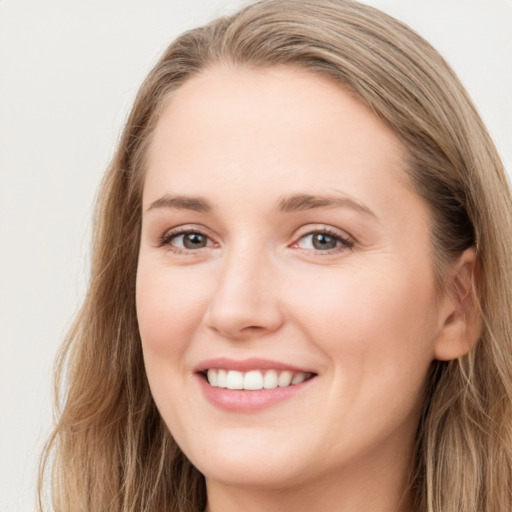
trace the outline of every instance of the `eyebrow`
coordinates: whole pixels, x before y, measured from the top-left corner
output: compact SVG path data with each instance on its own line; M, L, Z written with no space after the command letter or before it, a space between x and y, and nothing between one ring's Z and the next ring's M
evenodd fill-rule
M205 213L210 212L212 208L210 204L205 200L199 197L181 196L175 196L165 195L160 198L152 202L146 211L148 211L159 208L180 209L188 210Z
M282 212L286 213L321 208L343 207L350 208L358 212L377 218L374 212L363 204L350 197L344 196L321 196L305 194L296 194L289 196L283 197L277 201L277 209ZM146 211L161 208L188 210L203 213L207 213L211 211L212 207L209 202L200 197L186 196L175 196L165 195L160 198L152 202Z
M373 211L363 204L352 198L347 196L320 196L305 194L298 194L281 198L278 202L278 210L285 212L301 211L318 208L347 207L357 211L358 212L377 218L376 214Z

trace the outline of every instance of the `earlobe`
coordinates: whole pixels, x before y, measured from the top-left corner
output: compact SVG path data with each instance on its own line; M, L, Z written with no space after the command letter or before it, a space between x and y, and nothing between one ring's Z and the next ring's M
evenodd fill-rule
M467 354L477 342L481 334L482 326L482 319L478 297L478 268L476 254L472 247L464 251L453 267L448 284L445 290L441 315L442 326L435 343L434 352L435 359L448 361L459 358Z

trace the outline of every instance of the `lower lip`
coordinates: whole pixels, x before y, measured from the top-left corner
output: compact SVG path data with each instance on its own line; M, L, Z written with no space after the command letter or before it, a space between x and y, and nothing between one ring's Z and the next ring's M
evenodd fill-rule
M270 407L294 396L299 393L312 382L316 378L312 378L299 384L283 387L278 387L274 389L250 390L231 390L224 388L211 386L200 374L199 377L202 392L206 399L215 406L224 410L235 412L251 412L256 411Z

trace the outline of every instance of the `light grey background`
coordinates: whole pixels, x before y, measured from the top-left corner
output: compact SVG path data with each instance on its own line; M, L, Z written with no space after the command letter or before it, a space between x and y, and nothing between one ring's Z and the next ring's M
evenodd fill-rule
M169 41L185 29L199 25L218 15L233 12L243 1L213 0L71 0L0 0L0 512L22 512L34 510L35 477L38 456L51 424L51 376L54 356L85 291L88 261L89 227L96 188L113 151L136 89ZM509 171L512 167L512 0L370 0L366 1L409 23L443 53L464 81L493 136Z

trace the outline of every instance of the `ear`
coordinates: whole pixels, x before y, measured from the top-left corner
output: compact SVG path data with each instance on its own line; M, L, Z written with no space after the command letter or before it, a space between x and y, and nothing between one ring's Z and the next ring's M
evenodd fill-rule
M434 347L434 358L440 360L452 360L463 356L469 352L479 339L482 328L482 320L477 293L478 270L476 254L473 248L468 248L452 267L441 303L441 328Z

